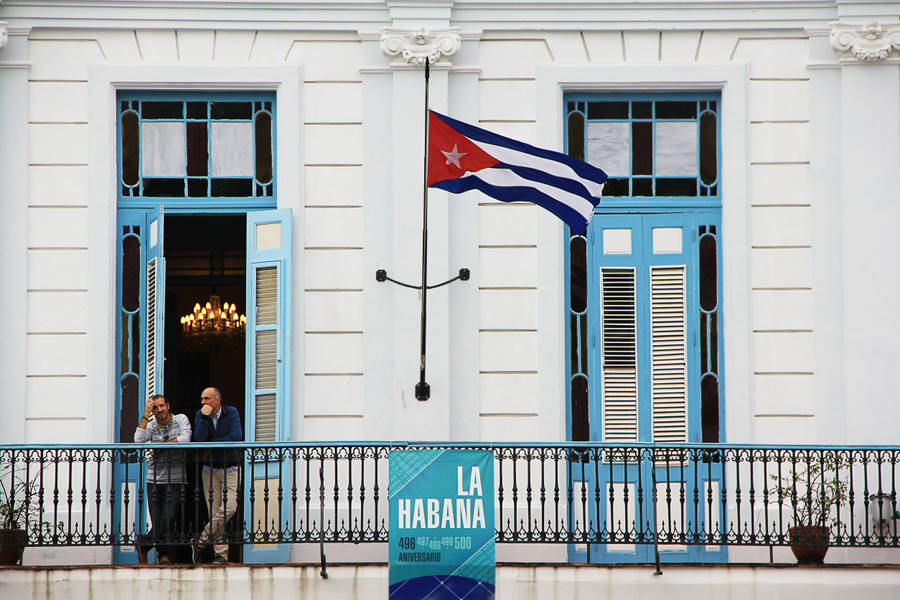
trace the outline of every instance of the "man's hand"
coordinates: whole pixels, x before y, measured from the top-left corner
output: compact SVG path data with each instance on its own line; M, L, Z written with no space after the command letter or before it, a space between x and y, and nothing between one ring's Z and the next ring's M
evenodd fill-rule
M201 413L206 416L210 416L212 412L212 408L208 405L203 405L201 409Z
M145 430L148 424L151 417L154 404L153 398L147 400L141 419L138 424L138 429Z

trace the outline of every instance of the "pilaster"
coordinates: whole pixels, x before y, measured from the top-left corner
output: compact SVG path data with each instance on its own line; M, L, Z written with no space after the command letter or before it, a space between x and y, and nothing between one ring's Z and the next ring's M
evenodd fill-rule
M450 440L481 440L480 415L483 411L480 395L481 388L479 335L480 321L480 291L481 284L479 238L479 192L456 195L441 194L447 199L449 229L448 237L449 269L451 276L461 268L469 268L471 272L470 281L451 284L447 292L449 300L449 379ZM447 114L462 121L477 124L480 118L480 50L480 32L469 31L461 34L462 42L449 74L449 86Z
M896 308L900 282L897 260L900 254L900 150L900 58L896 41L900 32L896 23L866 23L857 25L840 23L832 25L830 37L834 50L840 54L840 137L836 145L840 153L841 239L843 353L844 389L847 443L893 443L900 418L896 411L886 410L900 382L900 372L896 367L896 357L900 355L900 320Z
M810 41L809 75L810 81L810 201L812 205L813 291L815 300L813 333L815 373L812 380L812 404L815 416L816 441L824 443L844 442L846 435L845 407L845 385L843 363L843 290L842 249L843 245L842 228L841 161L841 69L829 39L830 27L806 31Z
M366 240L368 250L366 294L371 300L366 307L366 373L367 421L373 436L388 439L446 440L451 437L450 414L449 289L444 287L428 291L427 313L426 380L431 386L431 399L420 403L413 394L419 371L421 294L417 291L387 283L374 283L374 269L383 267L391 277L417 286L421 280L426 105L424 69L426 58L430 64L429 107L445 113L448 106L450 58L460 47L459 31L448 28L450 2L390 2L391 12L400 11L391 28L360 34L370 66L362 68L363 90L367 101L364 116L364 147L366 188L372 192L366 199ZM449 212L446 192L428 190L428 284L445 281L451 269L449 262ZM377 58L373 51L376 40L383 55Z
M0 21L0 153L0 283L0 304L3 308L4 326L4 342L0 347L0 380L4 385L3 395L8 399L4 406L4 415L0 422L0 439L5 443L20 443L25 441L26 408L27 282L28 241L27 236L28 176L28 79L29 69L27 40L31 28L14 27Z

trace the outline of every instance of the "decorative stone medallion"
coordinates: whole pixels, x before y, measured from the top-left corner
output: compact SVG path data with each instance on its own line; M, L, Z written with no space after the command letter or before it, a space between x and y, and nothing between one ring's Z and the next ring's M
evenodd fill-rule
M431 65L437 62L443 57L450 57L458 51L460 44L460 34L458 28L454 28L435 30L428 30L423 28L414 30L383 28L381 39L381 48L383 53L388 56L401 56L407 63L417 65L425 65L426 59Z
M862 62L880 62L890 57L893 51L900 50L900 23L882 25L876 22L865 25L832 24L830 38L832 46L835 50L851 56Z

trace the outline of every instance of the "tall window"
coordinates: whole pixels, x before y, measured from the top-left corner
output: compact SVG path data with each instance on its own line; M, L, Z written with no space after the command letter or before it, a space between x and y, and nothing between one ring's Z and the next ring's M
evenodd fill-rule
M588 231L570 231L567 248L568 276L566 290L568 313L569 434L572 440L687 442L722 442L721 319L721 209L719 93L675 93L671 94L572 94L565 101L566 142L568 154L604 169L610 175Z

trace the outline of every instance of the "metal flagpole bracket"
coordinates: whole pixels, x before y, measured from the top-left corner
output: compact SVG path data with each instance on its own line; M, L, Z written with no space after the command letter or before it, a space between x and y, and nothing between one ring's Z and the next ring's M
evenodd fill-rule
M398 285L412 289L420 290L423 287L420 285L415 285L403 282L392 278L387 275L387 271L383 269L377 269L375 275L376 281L380 282L389 281ZM425 289L433 289L444 286L457 280L466 281L470 279L470 270L467 268L460 268L458 275L443 282L437 284L427 285Z
M471 271L467 268L460 268L458 275L443 282L437 284L427 285L414 285L394 279L388 276L386 269L377 269L375 275L376 281L381 282L389 281L400 286L421 291L423 288L427 290L441 287L458 280L463 281L469 280ZM430 385L424 381L424 350L421 359L420 370L422 374L419 381L415 387L415 396L418 401L427 401L430 397Z

